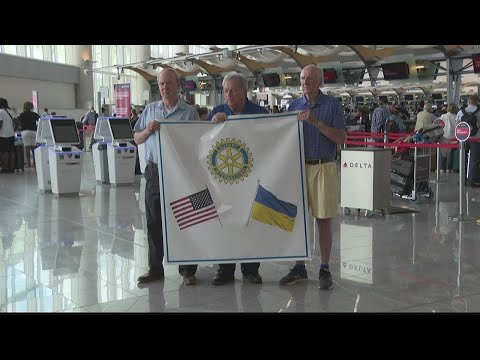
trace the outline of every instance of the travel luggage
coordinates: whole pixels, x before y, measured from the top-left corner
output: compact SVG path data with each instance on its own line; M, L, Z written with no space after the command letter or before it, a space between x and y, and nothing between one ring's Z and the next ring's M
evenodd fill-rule
M413 135L413 140L417 143L435 143L444 135L444 131L442 127L438 125L434 124L430 124L424 128L422 128L416 131Z
M412 189L412 186L408 185L404 185L395 183L396 182L391 182L390 186L391 192L399 195L400 196L406 195L411 193Z
M392 161L392 172L407 177L413 177L414 163L414 161L407 158L400 158L402 159L397 159Z
M409 177L402 176L402 175L392 172L390 173L391 179L391 183L395 183L404 186L412 186L413 184L413 178Z

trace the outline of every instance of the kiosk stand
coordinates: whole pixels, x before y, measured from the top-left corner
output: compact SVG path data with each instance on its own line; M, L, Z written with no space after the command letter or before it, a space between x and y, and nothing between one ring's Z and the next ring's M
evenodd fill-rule
M109 124L109 117L99 117L97 121L95 129L94 138L97 142L92 146L93 159L95 175L96 181L100 183L109 183L109 172L108 163L107 148L107 144L112 142L112 137Z
M39 119L37 128L36 139L36 143L40 144L34 151L34 153L36 168L39 192L42 193L48 192L52 190L50 172L48 152L49 147L53 146L53 135L49 124L51 119L65 119L65 116L47 116Z
M107 149L109 176L109 180L112 185L127 184L133 184L135 174L136 152L136 147L129 142L133 140L133 135L130 123L128 118L117 118L113 117L108 119L108 122L111 134L112 142L107 144Z
M369 217L373 216L373 210L381 210L383 216L390 206L390 183L391 161L391 150L379 148L350 148L341 150L341 207L343 207L345 215L349 215L352 208L357 208L357 214L361 209L365 209L365 216Z
M54 146L48 148L48 154L52 191L55 195L74 194L80 193L81 173L83 158L83 152L72 145L76 145L80 144L80 140L76 124L74 119L63 118L63 119L58 118L49 120Z

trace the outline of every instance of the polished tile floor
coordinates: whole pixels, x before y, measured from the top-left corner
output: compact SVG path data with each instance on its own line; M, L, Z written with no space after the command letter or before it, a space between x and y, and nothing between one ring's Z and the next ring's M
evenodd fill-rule
M262 285L243 284L238 266L234 284L215 287L209 284L216 271L217 265L199 266L197 286L184 286L175 266L166 266L166 279L147 288L138 289L136 279L147 270L146 224L143 205L145 180L138 175L133 186L114 187L95 184L91 153L86 153L80 196L75 198L38 193L35 169L25 169L24 173L0 174L0 312L297 312L480 312L480 226L473 222L451 222L447 217L458 213L458 174L441 175L448 182L431 185L436 195L433 200L422 199L417 205L410 204L408 200L394 199L391 204L415 209L419 212L386 215L375 214L371 219L355 213L346 217L340 208L334 223L333 247L330 266L334 281L334 290L320 291L316 285L319 267L318 246L314 248L314 257L308 265L309 281L291 286L279 286L278 281L293 265L287 262L261 263ZM480 190L467 188L467 211L480 218L480 203L471 199L480 196Z

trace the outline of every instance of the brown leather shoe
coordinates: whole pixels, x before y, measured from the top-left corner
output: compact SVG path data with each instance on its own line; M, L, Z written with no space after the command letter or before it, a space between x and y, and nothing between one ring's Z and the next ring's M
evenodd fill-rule
M195 275L191 275L187 274L188 275L183 275L183 284L186 285L196 285L196 279Z
M149 272L145 274L140 276L137 280L140 283L148 283L161 280L164 279L164 273L153 273Z

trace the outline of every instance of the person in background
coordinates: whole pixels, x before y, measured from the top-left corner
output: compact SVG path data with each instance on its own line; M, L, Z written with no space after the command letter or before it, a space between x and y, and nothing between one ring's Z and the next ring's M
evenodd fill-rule
M395 122L397 124L399 133L400 132L403 133L406 131L406 128L401 117L400 118L400 113L397 107L398 106L393 105L390 110L389 120L391 120Z
M417 115L416 123L414 131L415 130L416 131L420 129L424 128L429 125L434 121L434 118L432 112L432 104L428 102L424 104L423 111L419 112Z
M480 172L478 168L478 160L473 160L474 159L480 159L480 142L473 141L471 142L467 142L465 151L468 156L465 156L465 170L466 168L465 174L466 178L465 181L468 180L467 185L474 187L480 187ZM468 97L466 106L463 110L467 113L475 112L477 110L479 98L477 94L473 94ZM456 120L457 124L462 121L464 115L461 109L457 114ZM480 110L475 115L477 119L477 127L480 123ZM480 130L470 138L480 138ZM471 171L472 169L476 169L476 171Z
M343 144L346 139L346 124L341 105L334 97L325 94L319 89L323 84L323 71L317 65L306 65L301 72L300 79L303 96L293 101L288 111L300 110L297 116L299 121L303 121L303 129L308 203L316 220L318 228L321 258L321 264L319 272L319 289L328 290L333 288L333 282L329 267L329 263L332 245L332 218L337 214L338 206L339 181L335 161L337 145ZM304 261L298 261L286 276L280 279L280 285L290 285L308 279L306 267Z
M209 115L208 113L208 109L205 107L200 107L198 110L199 115L201 120L209 121L208 120Z
M450 143L452 138L454 138L454 134L456 123L456 119L458 111L458 107L453 103L450 103L447 108L447 113L440 116L440 119L444 121L445 124L444 129L444 133L443 137L448 140L448 143ZM446 170L450 174L453 169L454 151L458 149L452 148L448 149L440 149L441 159L440 170L443 174Z
M24 103L23 108L24 111L20 114L18 119L20 126L22 130L21 134L25 149L25 154L27 163L26 167L32 167L31 157L33 157L33 164L34 162L34 158L35 157L31 156L36 145L36 140L37 122L40 117L38 114L33 111L34 107L32 102L28 101Z
M144 175L146 180L145 202L148 236L148 257L149 271L137 279L140 286L156 281L162 280L164 276L163 260L164 254L161 210L158 166L159 160L157 156L155 137L160 127L159 121L176 121L199 120L199 115L195 108L179 98L180 80L174 69L166 68L159 73L157 80L162 100L151 103L147 106L134 127L134 140L136 144L145 143L145 158L147 162ZM195 285L197 280L195 276L197 265L180 265L179 270L185 285Z
M14 120L18 116L8 107L8 101L4 98L0 98L0 164L2 168L1 173L14 173L15 153L15 141L14 124Z
M91 126L96 124L96 119L98 116L98 114L96 118L96 113L93 106L91 106L90 105L89 110L85 115L83 120L83 124L88 126L89 125ZM94 131L92 131L92 133L89 148L91 150L94 143L95 142L94 137Z
M131 112L130 122L132 129L133 129L138 119L138 117L136 109L132 109Z
M247 98L248 84L248 80L243 74L235 72L230 72L224 78L222 84L226 103L217 106L210 112L209 119L213 122L221 122L226 121L228 116L232 115L249 114L267 114L270 112L263 107L254 103ZM226 264L219 264L219 268L216 275L213 279L212 284L218 286L234 281L235 263L228 263ZM243 275L243 279L251 283L259 284L263 282L259 272L260 263L256 262L254 263L241 263L241 268Z
M44 110L41 116L44 117L49 115L48 108L44 108Z

